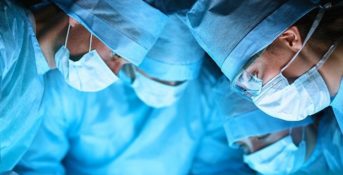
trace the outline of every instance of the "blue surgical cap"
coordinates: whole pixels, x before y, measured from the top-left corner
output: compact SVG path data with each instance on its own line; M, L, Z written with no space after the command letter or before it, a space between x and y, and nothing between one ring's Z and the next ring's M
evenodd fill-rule
M169 21L161 34L161 36L153 47L148 53L143 62L139 67L146 73L150 76L163 80L174 81L181 81L188 80L196 78L199 73L204 57L205 52L197 43L190 32L188 27L183 21L181 16L177 15L169 15Z
M311 117L308 117L301 121L285 121L268 115L264 113L255 106L251 101L240 95L236 92L230 89L230 82L227 78L223 76L218 81L213 91L216 95L218 100L219 114L223 120L223 124L227 137L230 146L234 146L234 143L242 139L247 138L253 136L258 136L281 131L296 127L305 126L311 124L313 121Z
M112 0L51 0L67 14L84 26L94 35L110 48L111 48L113 52L119 55L135 65L139 65L148 52L157 40L158 37L167 21L167 17L163 13L141 0L118 0L120 1Z
M236 141L253 136L257 136L278 132L292 128L296 127L305 126L311 124L313 121L311 117L308 117L301 121L287 121L275 118L268 115L263 112L256 107L248 100L238 96L234 93L231 94L233 95L228 98L226 104L224 101L225 106L232 105L229 108L230 111L226 111L226 115L224 112L224 127L230 146L233 146Z
M228 0L199 0L193 7L188 14L188 22L196 39L203 48L208 53L221 69L224 74L231 80L232 80L249 60L254 55L269 45L281 34L288 28L302 17L318 6L318 2L314 2L310 0L244 0L240 1Z

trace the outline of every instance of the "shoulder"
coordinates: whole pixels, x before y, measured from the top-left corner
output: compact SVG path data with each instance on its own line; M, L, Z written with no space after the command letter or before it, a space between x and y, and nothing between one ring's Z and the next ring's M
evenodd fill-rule
M19 52L18 50L22 49L22 47L26 39L24 36L28 36L29 28L30 24L27 11L22 7L11 1L5 0L0 2L0 60L0 64L2 73L17 61ZM15 50L17 52L12 52Z

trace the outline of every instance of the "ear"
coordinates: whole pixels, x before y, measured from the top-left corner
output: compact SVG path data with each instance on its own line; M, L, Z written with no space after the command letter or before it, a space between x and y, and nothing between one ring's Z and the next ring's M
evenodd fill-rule
M278 37L279 42L280 42L285 46L294 52L296 52L301 49L303 43L302 40L298 27L294 26L293 26L289 28L283 33Z

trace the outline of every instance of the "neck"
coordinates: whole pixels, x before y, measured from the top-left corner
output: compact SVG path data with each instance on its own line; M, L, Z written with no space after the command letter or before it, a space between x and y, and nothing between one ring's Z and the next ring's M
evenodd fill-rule
M68 23L68 18L64 13L54 11L56 12L52 14L40 13L35 13L34 15L37 28L37 38L43 53L50 68L52 68L56 67L55 64L54 55L56 51L57 47L63 43L63 37L62 33L64 32L66 27Z
M331 96L335 96L335 94L337 94L343 74L343 45L341 41L336 47L336 48L319 70L322 76L325 81L328 88ZM313 66L318 63L318 62L328 50L332 43L328 44L326 44L322 42L318 42L314 41L314 42L309 43L309 49L307 49L305 57L306 61L313 65Z

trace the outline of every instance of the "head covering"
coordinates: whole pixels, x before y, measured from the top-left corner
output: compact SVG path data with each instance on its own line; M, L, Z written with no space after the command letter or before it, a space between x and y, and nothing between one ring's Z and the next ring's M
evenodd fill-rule
M198 74L203 61L205 52L197 43L190 32L188 28L182 20L180 16L176 15L170 15L169 20L160 37L156 43L153 47L148 53L143 62L139 67L146 73L150 76L160 79L164 80L173 81L182 81L196 78Z
M269 45L290 26L312 10L318 6L318 1L304 0L251 0L236 1L230 0L219 0L215 1L209 0L199 0L193 7L188 14L188 18L189 24L195 37L199 43L208 53L221 69L221 70L231 81L249 60L254 55Z
M286 121L275 118L268 115L264 113L257 108L248 112L233 116L228 116L225 118L224 127L230 146L231 146L237 141L249 137L254 136L258 136L270 133L280 132L281 131L292 128L297 127L309 125L313 120L309 117L301 121L295 121L297 122L290 121ZM243 105L245 104L240 104Z
M230 146L234 146L234 143L242 139L253 136L257 136L282 131L287 129L296 127L305 126L313 122L312 118L308 117L301 121L286 121L279 119L275 118L264 113L255 106L252 102L235 92L230 89L229 81L223 76L219 81L215 88L215 92L218 96L219 108L220 114L223 118L224 127L227 137Z
M150 49L156 41L166 22L167 18L163 13L152 7L143 1L139 0L126 0L122 1L108 0L51 0L67 14L73 18L81 24L110 48L111 48L113 52L119 55L135 65L139 65Z
M196 1L197 0L143 0L146 2L150 4L161 11L167 14L180 13L181 11L181 13L189 11L189 9L193 6Z

